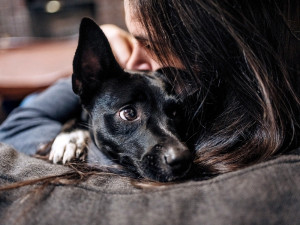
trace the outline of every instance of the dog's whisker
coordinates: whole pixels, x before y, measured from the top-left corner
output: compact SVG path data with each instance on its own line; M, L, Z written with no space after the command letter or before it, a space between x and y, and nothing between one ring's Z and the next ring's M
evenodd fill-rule
M93 127L89 124L85 122L79 122L78 124L82 127L90 129L91 128Z

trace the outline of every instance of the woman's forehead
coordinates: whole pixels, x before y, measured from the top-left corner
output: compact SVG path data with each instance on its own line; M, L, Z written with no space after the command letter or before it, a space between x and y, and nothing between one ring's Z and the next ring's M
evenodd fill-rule
M133 9L132 11L132 5L129 0L124 0L125 19L125 22L129 32L134 36L141 36L145 37L146 33L144 28L137 18L136 13L135 14Z

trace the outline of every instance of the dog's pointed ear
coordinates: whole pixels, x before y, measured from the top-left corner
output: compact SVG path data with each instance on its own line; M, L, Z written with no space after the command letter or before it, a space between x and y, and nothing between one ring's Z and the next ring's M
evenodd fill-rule
M182 99L193 94L199 89L197 84L195 80L193 78L187 71L180 69L179 69L172 67L166 67L156 70L156 75L158 76L165 82L167 91L168 92L177 96Z
M105 35L98 25L92 20L88 18L83 18L80 25L78 46L74 57L73 64L73 74L72 79L73 91L82 98L86 97L90 97L89 94L93 94L94 92L99 86L104 79L118 73L122 70L115 58L112 52L111 48L107 39Z

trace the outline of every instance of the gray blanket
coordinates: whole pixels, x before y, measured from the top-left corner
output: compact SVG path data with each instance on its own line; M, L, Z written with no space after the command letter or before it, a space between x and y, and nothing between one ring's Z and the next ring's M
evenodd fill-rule
M39 185L23 187L13 190L0 192L0 224L6 225L13 224L53 224L57 225L64 224L103 224L107 225L114 224L142 225L151 224L248 224L300 224L300 157L299 150L295 150L293 154L281 156L276 159L208 180L202 181L193 181L177 184L151 188L141 189L134 186L129 179L110 174L94 175L84 182L74 185L52 185L45 188L42 194L32 194L32 190ZM24 155L5 145L0 144L0 186L14 182L66 172L69 168L59 165L53 165L41 160Z

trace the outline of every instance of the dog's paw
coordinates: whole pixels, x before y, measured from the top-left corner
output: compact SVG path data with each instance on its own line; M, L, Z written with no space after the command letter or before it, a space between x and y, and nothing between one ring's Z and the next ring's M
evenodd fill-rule
M69 162L74 159L78 159L83 160L86 158L87 152L87 146L90 138L89 137L89 132L84 130L74 130L74 131L67 133L62 133L57 136L52 145L49 157L49 160L56 164L60 162L64 163Z

